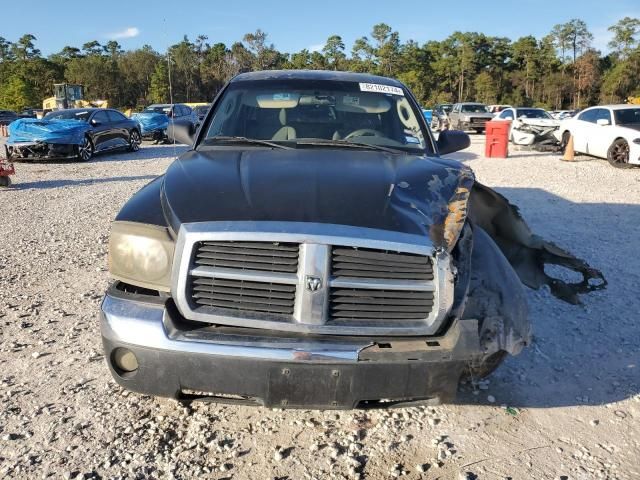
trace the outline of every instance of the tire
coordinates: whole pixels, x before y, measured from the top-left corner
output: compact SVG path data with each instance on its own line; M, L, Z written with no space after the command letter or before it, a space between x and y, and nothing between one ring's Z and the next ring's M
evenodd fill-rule
M468 379L482 379L492 374L503 362L507 356L507 352L503 350L500 350L482 359L480 363L474 364L470 364L463 375L463 378Z
M615 140L609 148L607 154L607 159L612 166L616 168L629 168L629 156L630 154L629 149L629 145L625 139L620 138Z
M9 176L0 176L0 187L9 187L11 184L11 180Z
M89 161L93 155L94 151L94 147L91 139L87 136L85 136L82 144L78 146L77 159L78 161L85 162Z
M138 131L133 129L130 133L129 144L128 151L132 152L136 152L140 149L141 141L142 143L141 137Z
M571 134L568 130L562 133L562 138L560 146L561 146L562 152L564 154L566 153L566 149L569 142L570 136L571 138Z

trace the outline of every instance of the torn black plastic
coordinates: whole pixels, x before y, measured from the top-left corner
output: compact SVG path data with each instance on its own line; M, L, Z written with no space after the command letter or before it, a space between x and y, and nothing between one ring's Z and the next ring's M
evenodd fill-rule
M548 285L552 294L562 300L572 304L580 304L579 294L587 293L605 288L607 283L602 273L568 252L532 233L516 206L512 205L504 196L485 186L476 182L470 194L468 208L468 218L491 236L518 275L521 281L530 288L537 289L544 285ZM545 264L559 265L583 275L582 281L571 283L549 276L544 270Z

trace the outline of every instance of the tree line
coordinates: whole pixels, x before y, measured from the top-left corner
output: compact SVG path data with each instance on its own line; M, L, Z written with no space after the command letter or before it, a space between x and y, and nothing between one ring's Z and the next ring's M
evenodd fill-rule
M268 34L258 29L229 46L222 43L209 43L207 35L198 35L193 41L186 36L162 54L148 45L125 52L118 42L89 41L80 47L66 46L59 52L44 57L36 46L37 38L32 34L26 34L12 42L0 36L0 108L18 110L28 107L40 107L43 99L53 94L53 84L64 82L84 84L86 99L106 99L113 107L134 108L153 103L210 101L225 82L240 72L269 69L326 69L373 73L397 78L409 86L423 105L470 100L522 106L538 106L550 109L579 108L598 103L624 102L629 96L640 96L640 18L625 17L609 28L613 37L609 45L610 52L604 55L592 47L593 36L584 21L577 19L554 26L549 34L539 39L529 35L513 41L503 37L494 37L475 32L455 32L442 41L428 41L422 45L412 40L401 41L399 33L383 22L374 26L369 35L357 39L348 53L340 35L330 35L321 51L302 50L294 53L279 52L268 39Z

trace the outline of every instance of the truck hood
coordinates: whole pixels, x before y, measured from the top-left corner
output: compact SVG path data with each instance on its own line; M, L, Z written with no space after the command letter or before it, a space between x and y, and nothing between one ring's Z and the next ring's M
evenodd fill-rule
M252 149L247 150L213 148L206 150L188 152L170 166L166 173L161 194L164 214L173 231L177 232L182 223L213 221L273 221L306 222L349 225L423 235L430 238L434 246L453 247L466 216L466 204L474 179L471 169L455 161L411 155L394 155L383 152L349 149L304 149L282 150Z

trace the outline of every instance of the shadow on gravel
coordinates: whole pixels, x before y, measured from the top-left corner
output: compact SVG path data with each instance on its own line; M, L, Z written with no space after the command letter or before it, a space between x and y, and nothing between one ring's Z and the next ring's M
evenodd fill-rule
M187 150L189 147L182 145L156 145L143 144L138 152L115 152L96 155L91 161L94 162L127 161L133 161L155 159L171 157L176 158Z
M640 394L640 322L636 319L640 308L640 297L637 292L640 281L640 257L636 240L640 220L640 204L574 203L538 188L498 188L513 204L517 205L534 232L572 252L603 272L610 285L604 290L582 296L583 306L573 306L557 300L547 291L529 291L529 307L535 342L517 357L510 357L490 378L490 388L474 395L469 386L462 386L458 396L458 404L488 404L487 395L493 395L497 404L535 408L608 404ZM616 415L622 419L630 413L615 410Z
M158 177L155 175L143 175L139 176L127 176L117 177L91 178L79 180L46 180L34 182L20 183L14 184L12 188L5 191L15 190L38 189L50 189L71 186L81 186L98 184L103 183L122 182L142 180L152 180Z

